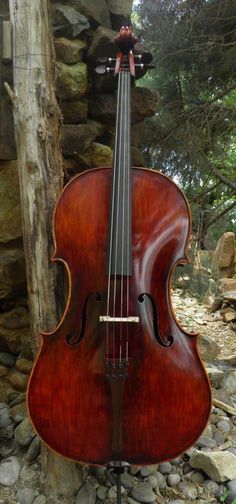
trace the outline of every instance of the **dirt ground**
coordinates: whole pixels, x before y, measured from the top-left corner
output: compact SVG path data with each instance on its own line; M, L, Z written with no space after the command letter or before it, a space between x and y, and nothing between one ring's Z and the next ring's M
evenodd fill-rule
M176 317L182 327L190 332L195 332L213 339L222 348L218 357L220 359L236 354L236 333L232 324L226 324L222 318L219 311L213 313L209 313L209 309L204 305L199 303L197 299L184 294L181 290L177 289L172 293L172 303Z

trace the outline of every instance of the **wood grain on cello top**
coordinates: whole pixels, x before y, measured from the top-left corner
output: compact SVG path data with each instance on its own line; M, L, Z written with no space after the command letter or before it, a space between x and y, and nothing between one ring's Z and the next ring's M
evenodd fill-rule
M132 272L129 297L130 314L139 317L140 323L131 324L129 330L129 367L124 389L122 412L123 424L123 449L121 459L132 464L150 464L173 458L192 445L202 432L210 413L211 401L209 383L196 347L196 335L190 335L180 328L172 312L170 297L170 279L172 270L177 261L186 260L186 250L189 234L189 210L184 196L174 183L160 173L141 169L132 169ZM107 285L106 262L107 253L109 201L112 171L108 168L99 168L82 174L73 179L63 191L55 211L54 228L56 247L55 257L65 261L69 274L70 296L62 321L56 329L43 337L43 343L31 375L28 390L28 403L31 419L40 437L55 451L73 460L105 465L113 456L111 445L113 420L112 416L111 391L105 373L105 325L99 322L99 316L105 314ZM174 339L170 346L161 345L157 340L153 323L153 308L149 301L142 302L137 298L144 293L150 294L155 303L158 315L158 331L163 342L167 342L169 336ZM75 345L68 344L68 338L77 339L82 335L82 339ZM86 322L83 314L86 299ZM96 298L95 293L101 293L100 301Z

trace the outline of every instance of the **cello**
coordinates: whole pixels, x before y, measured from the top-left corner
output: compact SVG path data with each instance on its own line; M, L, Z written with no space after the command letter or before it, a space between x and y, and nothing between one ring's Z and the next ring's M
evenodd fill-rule
M114 67L114 73L118 81L115 143L112 169L102 167L83 172L72 179L63 190L55 209L53 226L55 251L52 261L60 261L67 271L69 290L65 311L58 326L49 333L41 333L42 343L30 377L27 396L30 418L40 438L54 451L74 461L120 468L127 464L148 465L175 458L193 444L201 434L208 420L211 408L211 392L206 372L198 351L196 334L190 334L181 328L173 312L170 291L172 274L177 264L188 262L187 253L190 231L190 210L185 196L171 179L159 172L143 168L131 168L130 151L131 108L130 103L131 80L135 74L136 58L133 52L135 40L129 27L122 27L116 39L119 47Z

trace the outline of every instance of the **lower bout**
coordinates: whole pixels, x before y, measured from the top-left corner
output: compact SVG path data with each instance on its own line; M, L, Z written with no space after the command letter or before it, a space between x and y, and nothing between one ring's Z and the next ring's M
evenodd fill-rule
M200 436L207 422L210 412L209 392L206 388L205 401L199 411L196 405L188 410L181 410L182 405L176 403L176 407L173 411L173 404L170 409L167 403L166 408L158 406L158 398L156 398L155 413L152 406L151 414L147 411L139 416L134 412L123 409L122 430L122 453L114 455L112 451L113 422L110 404L105 408L101 406L98 410L94 410L89 416L77 413L73 416L69 415L67 419L61 415L52 416L47 420L33 411L31 417L37 432L44 442L54 451L74 461L98 465L106 465L113 460L121 460L130 464L139 465L154 464L175 458L195 443ZM145 415L146 421L142 421ZM104 415L105 410L108 414Z

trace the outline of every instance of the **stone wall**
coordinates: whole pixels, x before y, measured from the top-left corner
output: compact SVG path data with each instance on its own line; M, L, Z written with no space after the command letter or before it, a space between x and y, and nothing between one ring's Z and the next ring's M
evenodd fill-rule
M16 396L20 396L24 399L28 377L32 364L33 356L32 352L26 286L24 258L22 238L20 198L13 121L12 108L10 102L2 87L0 105L0 402L7 399L9 401L16 399ZM12 61L3 59L2 64L2 82L7 81L12 87L13 81ZM0 14L4 20L9 20L8 1L4 0L0 4Z
M98 57L115 56L117 50L113 40L121 24L130 24L130 16L132 5L132 0L121 1L117 0L64 0L60 2L51 1L51 12L55 46L56 90L63 118L62 133L62 146L65 169L65 181L83 170L100 166L110 166L112 162L114 139L114 127L116 103L116 82L113 75L98 75L93 71ZM0 394L0 401L5 401L15 393L24 394L33 359L27 300L27 296L22 238L20 200L11 106L5 94L1 106L0 135L0 375L1 379ZM145 163L140 147L153 135L148 118L154 115L158 104L158 93L138 86L132 88L132 163L137 166ZM3 80L7 80L12 86L12 62L3 61ZM6 2L0 5L0 13L7 17ZM141 44L137 44L137 52L145 51Z

